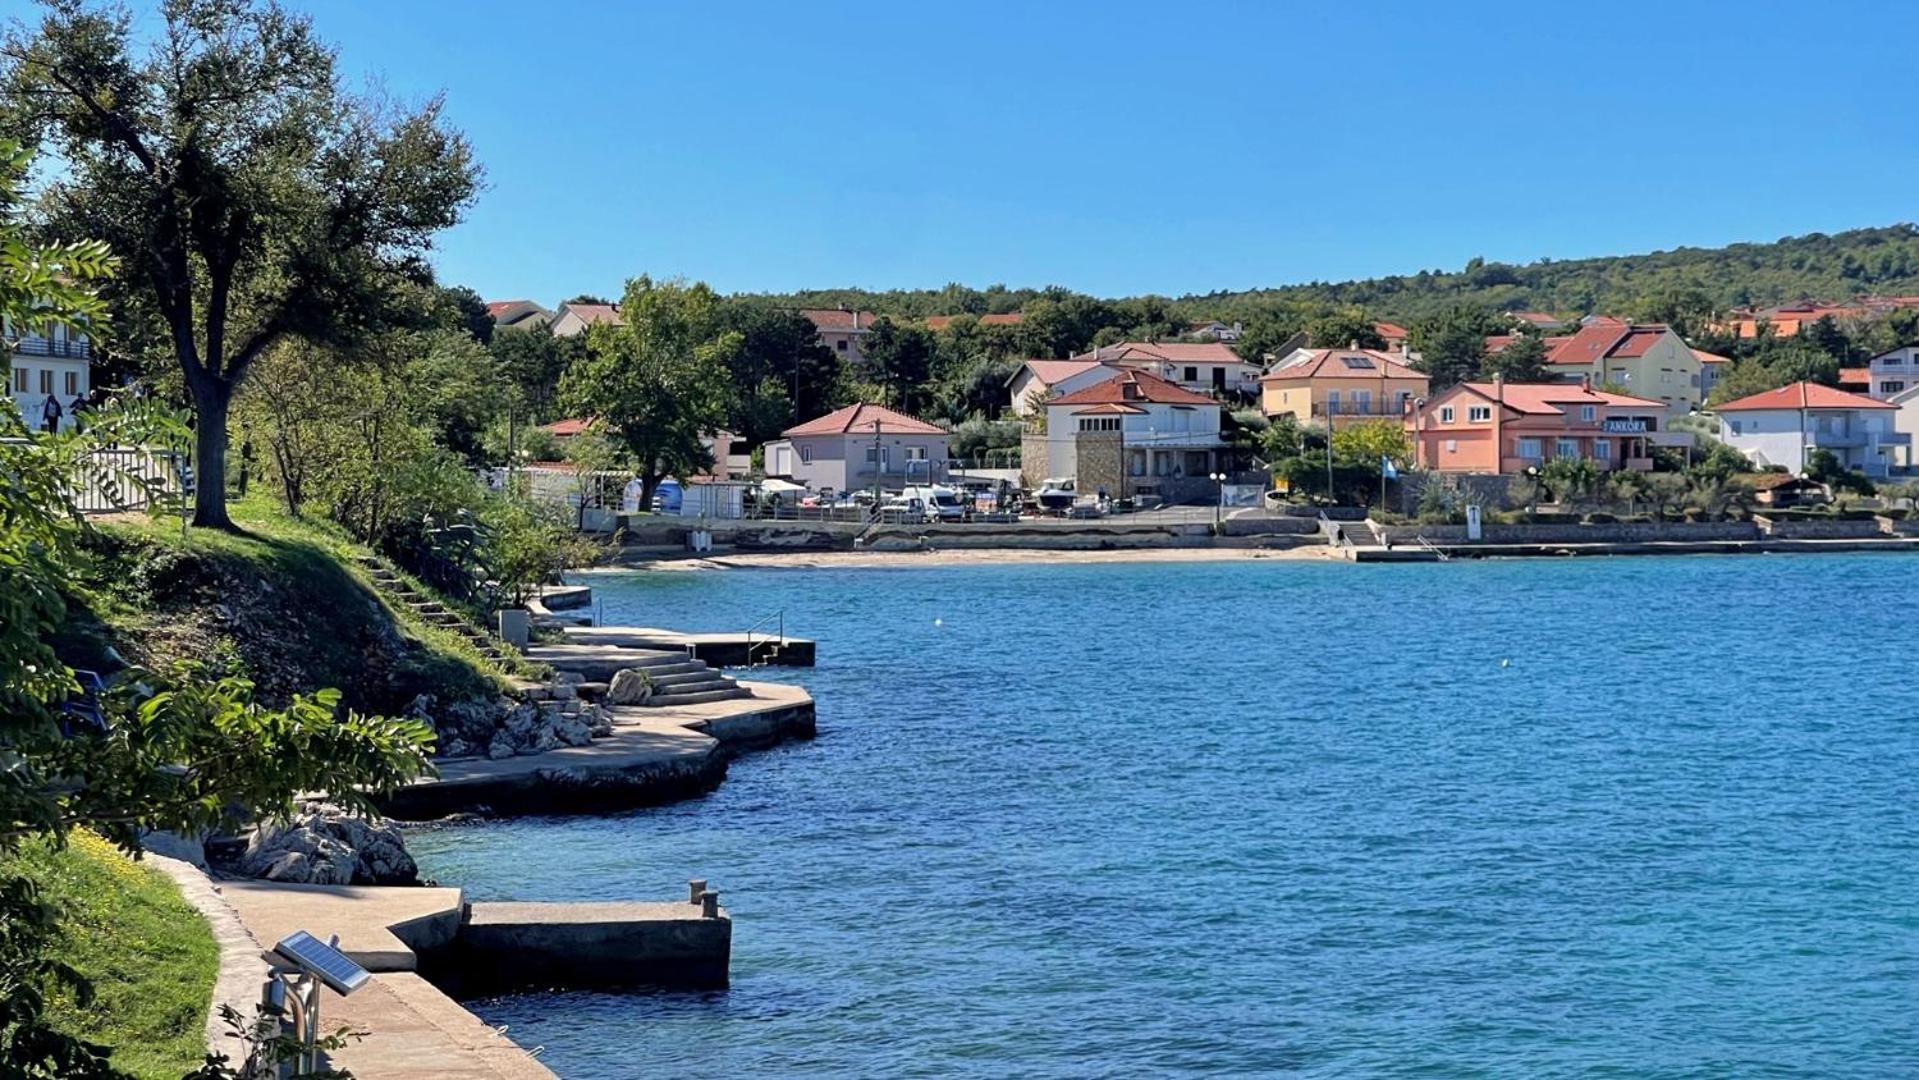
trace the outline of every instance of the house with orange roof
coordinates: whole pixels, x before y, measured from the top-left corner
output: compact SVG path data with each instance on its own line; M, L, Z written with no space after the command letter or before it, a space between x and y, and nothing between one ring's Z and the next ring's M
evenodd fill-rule
M1661 401L1594 389L1583 383L1507 383L1498 380L1460 383L1415 406L1404 422L1414 444L1415 467L1442 472L1508 475L1522 473L1558 457L1589 460L1602 470L1650 471L1655 445L1691 446L1691 435L1662 431L1666 407Z
M1375 350L1301 348L1281 359L1260 380L1262 412L1271 419L1287 415L1299 422L1332 427L1381 418L1397 421L1403 418L1413 401L1426 396L1431 382L1426 374L1406 365L1404 356Z
M603 324L615 326L624 325L615 304L572 303L562 303L546 326L549 332L556 337L572 337L586 332L590 326Z
M1863 370L1863 385L1857 388L1863 393L1878 400L1891 400L1919 384L1919 344L1908 344L1871 358ZM1841 387L1847 386L1844 378L1846 371L1842 370Z
M1693 348L1692 353L1701 365L1701 401L1706 400L1730 370L1734 361L1728 357Z
M547 325L555 314L536 302L522 299L487 301L486 308L496 331L503 329L538 329Z
M1126 369L1092 360L1076 359L1062 360L1032 359L1026 361L1008 378L1009 409L1014 416L1024 418L1040 412L1047 398L1071 392L1118 374Z
M1594 386L1612 386L1637 397L1661 401L1670 412L1683 412L1703 402L1701 363L1679 335L1665 324L1634 324L1606 318L1592 320L1550 349L1545 360L1555 377L1571 382L1587 380Z
M1409 338L1409 331L1401 325L1384 321L1376 321L1374 325L1374 330L1384 341L1387 349L1403 353L1406 350Z
M859 344L869 334L876 317L872 312L843 309L800 309L797 313L814 324L823 344L834 351L844 361L857 364L863 360Z
M1121 342L1076 356L1075 360L1091 360L1145 371L1191 391L1216 394L1235 393L1249 398L1257 394L1261 365L1243 359L1226 344L1214 342Z
M1894 469L1912 468L1912 436L1896 428L1899 405L1843 390L1803 381L1717 405L1721 440L1763 466L1782 466L1794 474L1803 474L1812 453L1821 449L1832 453L1844 468L1883 478Z
M1022 443L1022 478L1030 488L1039 488L1046 480L1072 478L1080 494L1091 495L1103 490L1113 498L1152 496L1171 504L1209 496L1215 491L1208 475L1226 468L1226 447L1221 435L1221 401L1142 370L1124 367L1115 375L1047 401L1045 432L1028 432Z
M781 437L763 446L766 475L789 480L817 490L849 491L873 488L899 490L912 483L929 483L946 479L948 458L948 431L924 420L875 404L859 403L784 430Z
M1565 322L1556 316L1549 313L1533 311L1508 311L1503 314L1516 327L1528 325L1542 332L1558 331L1565 327Z

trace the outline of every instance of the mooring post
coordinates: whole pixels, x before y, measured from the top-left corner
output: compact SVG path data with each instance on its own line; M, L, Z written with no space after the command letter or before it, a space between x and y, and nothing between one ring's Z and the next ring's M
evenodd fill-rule
M701 917L708 919L717 918L719 911L719 892L712 890L706 890L700 895L701 909Z
M702 896L707 890L707 881L703 879L691 879L689 883L689 903L698 904L702 902Z

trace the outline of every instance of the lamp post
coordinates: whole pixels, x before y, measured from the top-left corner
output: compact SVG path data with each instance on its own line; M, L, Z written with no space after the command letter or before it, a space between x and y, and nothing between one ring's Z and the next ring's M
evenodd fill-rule
M1223 484L1228 475L1220 471L1207 474L1216 485L1215 530L1215 536L1219 536L1223 515Z

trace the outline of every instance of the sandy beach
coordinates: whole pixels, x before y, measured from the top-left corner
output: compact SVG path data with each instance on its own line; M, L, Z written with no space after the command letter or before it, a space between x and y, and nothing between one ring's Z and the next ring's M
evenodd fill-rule
M1335 550L1320 545L1277 549L1237 548L1185 548L1074 550L1018 548L928 550L924 551L825 551L736 553L700 558L635 559L601 571L640 569L682 572L687 571L763 568L802 569L825 568L896 568L1020 564L1158 563L1262 560L1317 561L1340 558Z

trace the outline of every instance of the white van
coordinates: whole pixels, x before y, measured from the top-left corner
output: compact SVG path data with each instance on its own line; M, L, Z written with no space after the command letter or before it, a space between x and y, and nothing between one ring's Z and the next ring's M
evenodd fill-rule
M969 506L954 488L942 485L928 486L910 486L904 489L900 497L904 501L918 500L922 511L928 520L943 522L956 522L964 520Z

